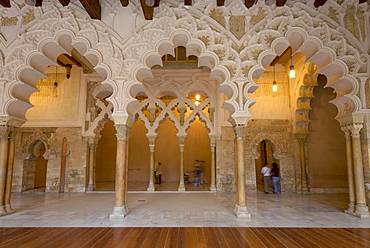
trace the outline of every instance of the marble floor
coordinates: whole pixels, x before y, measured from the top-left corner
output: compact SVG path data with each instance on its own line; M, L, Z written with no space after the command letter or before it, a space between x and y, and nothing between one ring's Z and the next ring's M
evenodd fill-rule
M300 195L291 193L271 194L265 194L261 191L247 194L247 205L252 217L248 219L238 218L233 214L235 199L235 193L218 193L207 191L198 191L183 193L169 193L165 192L159 193L143 193L132 191L128 194L128 207L130 212L124 219L112 220L108 218L114 206L114 193L106 191L105 193L47 193L35 191L31 191L23 193L13 193L11 201L15 213L0 217L0 227L226 227L329 227L370 228L370 219L363 219L343 213L347 205L348 195L344 194L328 195Z

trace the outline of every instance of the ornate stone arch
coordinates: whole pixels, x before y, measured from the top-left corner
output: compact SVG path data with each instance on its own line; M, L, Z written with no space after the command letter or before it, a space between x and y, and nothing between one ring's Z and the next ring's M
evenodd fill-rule
M30 27L26 30L20 29L19 38L20 44L11 51L5 62L4 67L3 76L9 80L6 88L7 92L6 97L4 101L2 113L18 119L25 120L25 113L31 106L28 99L31 93L36 91L36 84L37 80L45 76L45 70L48 66L57 64L56 60L59 55L63 53L71 55L72 49L76 50L88 60L93 65L96 72L105 80L103 83L106 87L108 91L113 92L116 83L111 78L118 72L123 60L123 56L118 47L112 40L98 35L98 32L114 32L102 23L90 26L89 22L74 15L73 11L74 7L72 3L70 8L66 10L70 14L60 15L60 9L52 7L53 3L52 1L43 4L43 8L39 8L38 18L38 22L29 22ZM30 8L28 5L23 8Z
M327 46L318 38L310 35L303 29L297 27L289 29L285 34L285 37L281 37L274 40L271 45L271 50L266 51L261 53L258 60L261 66L256 66L251 69L250 75L260 75L263 66L267 66L272 57L282 53L288 46L292 47L294 53L302 53L306 56L306 61L316 65L315 69L309 69L308 75L303 75L300 84L299 94L297 97L297 102L294 129L307 132L306 128L309 125L304 125L302 121L308 121L304 118L308 116L308 110L309 98L306 97L313 94L306 91L309 89L313 90L313 87L307 87L307 77L315 77L319 74L325 75L327 79L327 83L326 87L331 87L337 92L337 98L331 101L338 109L338 114L336 119L359 111L362 107L361 101L357 95L359 88L358 82L355 77L350 73L355 74L354 68L349 68L348 65L354 63L361 63L358 56L351 56L347 55L341 56L338 52ZM347 44L345 47L354 52L354 48Z

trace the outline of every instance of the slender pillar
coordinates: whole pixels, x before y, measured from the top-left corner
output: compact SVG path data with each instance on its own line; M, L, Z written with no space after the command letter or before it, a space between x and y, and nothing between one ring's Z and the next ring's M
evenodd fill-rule
M60 180L60 184L59 193L64 193L65 181L66 162L67 152L67 140L64 136L62 143L61 160Z
M307 177L307 173L306 154L306 148L305 150L306 144L306 138L308 134L304 133L296 133L295 136L299 143L300 156L301 174L301 192L302 194L306 194L309 193L308 182Z
M355 210L355 214L360 217L370 217L369 211L366 202L365 190L364 179L364 173L362 159L361 143L360 136L360 131L364 125L360 123L355 123L350 125L349 126L350 130L352 134L352 148L354 172L355 186L355 197L356 201Z
M211 171L211 180L210 191L215 191L217 190L215 182L216 177L216 173L215 156L215 151L216 145L215 138L211 138Z
M342 130L345 134L346 146L347 168L348 173L348 177L349 197L349 208L344 212L349 213L354 213L355 209L355 196L354 179L353 175L352 150L351 133L349 129L345 126L342 126Z
M9 213L14 212L14 211L11 206L11 200L10 202L11 196L12 185L13 169L14 162L15 146L15 137L17 128L13 127L11 127L10 132L9 148L8 155L8 166L6 179L5 196L4 203L6 212Z
M155 142L156 136L148 136L149 141L150 153L150 166L149 185L147 189L147 191L155 191L154 180L155 161L154 157L155 147Z
M184 143L186 136L178 136L179 140L180 152L180 181L178 189L178 191L185 191L184 176L184 148L185 144Z
M87 189L87 191L92 191L96 189L95 171L96 161L96 152L97 142L100 137L101 136L90 136L89 138L88 136L89 150L89 181Z
M237 217L252 218L247 208L246 203L246 185L244 155L244 145L243 136L245 128L245 125L235 125L234 129L236 136L236 147L237 145L236 164L235 176L236 182L236 203L234 211Z
M115 205L113 211L110 215L110 219L124 218L128 212L126 199L127 191L127 183L128 161L128 144L129 134L130 128L123 124L116 124L115 126L117 133L116 135L117 139L116 167L115 192Z
M6 214L4 202L5 198L5 194L6 178L7 174L8 158L8 140L9 130L7 125L1 125L0 128L0 215Z

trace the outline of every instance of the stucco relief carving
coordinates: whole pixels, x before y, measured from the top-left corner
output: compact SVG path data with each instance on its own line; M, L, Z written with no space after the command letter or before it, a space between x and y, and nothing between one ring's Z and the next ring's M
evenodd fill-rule
M140 107L137 108L136 115L144 122L145 126L148 130L148 135L154 135L160 125L167 117L174 123L179 135L186 135L186 131L190 126L191 123L198 117L200 121L205 124L205 128L209 130L211 135L216 132L213 121L212 114L212 110L215 105L216 93L215 89L209 81L209 73L196 72L189 77L189 72L185 75L166 73L161 74L160 71L155 72L155 78L151 80L147 79L144 84L146 90L145 93L148 98L142 101ZM197 106L193 101L185 96L195 91L207 93L207 98L203 99L201 103ZM172 92L172 94L177 96L172 99L166 100L166 103L157 97L163 92ZM188 81L182 82L186 76Z
M57 139L55 135L55 131L41 128L38 128L32 132L28 132L28 130L21 130L22 139L21 143L22 151L26 157L30 156L28 150L33 143L34 142L38 140L44 143L46 150L43 156L47 159L55 159L57 154L59 154L61 149L60 150L61 145L57 142Z
M232 69L230 74L235 77L244 77L246 73L244 69L246 65L251 66L260 66L256 56L262 54L258 51L271 49L270 44L277 38L283 38L289 29L296 27L303 27L309 35L319 38L328 47L339 44L346 49L342 51L355 50L353 55L341 55L337 58L345 60L352 73L361 72L367 73L366 66L357 59L358 52L361 48L352 38L340 30L344 28L333 27L333 23L317 14L302 10L304 6L297 1L291 7L277 8L273 5L269 6L260 1L249 9L245 8L236 8L244 5L241 1L226 1L224 8L216 8L215 1L203 1L195 2L193 6L197 11L189 15L185 9L165 3L161 4L155 12L158 18L145 24L145 28L136 31L136 35L125 43L125 50L121 50L122 45L118 39L114 39L113 33L102 23L96 23L92 24L81 17L81 13L74 13L70 8L68 14L64 13L53 7L54 1L44 3L43 8L38 9L37 17L40 21L36 23L24 33L20 35L20 44L12 53L16 56L15 60L9 59L5 69L8 77L12 79L17 68L27 63L25 59L31 51L36 51L36 45L47 38L54 39L54 34L62 30L70 30L75 35L74 39L82 38L88 40L89 44L85 44L86 48L94 47L101 55L102 61L98 62L108 65L111 78L121 75L135 80L134 69L145 64L144 57L145 51L155 52L154 46L161 39L169 36L178 27L188 30L193 37L204 36L206 32L209 39L209 47L204 51L211 51L215 49L211 46L221 40L228 40L232 42L224 42L225 51L227 59L221 60L219 65L213 60L208 60L209 66L227 66ZM221 25L211 17L207 16L211 9L217 9L222 17L233 15L246 15L250 20L246 34L239 40L225 32L227 24ZM320 8L316 11L324 13L330 7L340 13L346 13L352 5L345 3L327 3L325 8ZM361 12L365 8L362 4L357 10L355 18L360 21ZM249 49L250 57L245 57L244 61L239 58L245 49ZM123 54L129 54L132 49L136 51L129 56L128 61L123 65ZM33 10L31 6L22 6L19 10L24 14L28 9ZM265 44L258 44L257 40L265 40ZM194 53L201 51L197 48L193 47ZM220 21L220 16L213 16ZM135 48L141 45L143 49ZM246 102L248 97L243 96ZM247 113L248 109L241 110ZM246 84L253 79L248 79ZM232 47L234 42L237 46ZM45 31L40 33L40 29ZM231 88L232 92L236 88Z

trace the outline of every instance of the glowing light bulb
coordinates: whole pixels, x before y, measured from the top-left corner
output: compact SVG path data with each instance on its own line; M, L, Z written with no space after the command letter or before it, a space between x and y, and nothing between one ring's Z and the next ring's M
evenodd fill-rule
M277 92L278 90L278 88L276 84L276 81L275 80L273 81L272 92Z
M290 66L290 70L289 77L291 78L295 78L296 77L294 67L294 65L292 65Z
M200 95L198 93L195 97L195 98L198 102L200 99Z
M200 102L199 101L195 101L195 105L198 106L199 106Z

